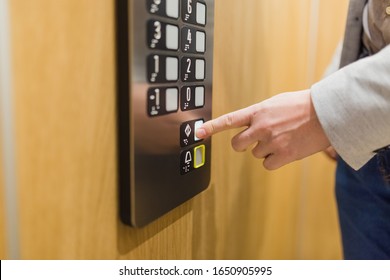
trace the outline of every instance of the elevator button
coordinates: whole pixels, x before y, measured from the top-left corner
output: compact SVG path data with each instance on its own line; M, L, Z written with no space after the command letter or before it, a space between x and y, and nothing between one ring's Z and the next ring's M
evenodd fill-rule
M196 34L196 52L200 53L204 53L206 48L206 34L203 32L197 31Z
M170 88L166 90L166 98L165 103L167 113L168 112L174 112L178 111L178 102L179 98L178 93L178 89L176 88Z
M185 53L191 53L195 54L200 53L205 53L206 49L206 34L204 31L198 30L194 28L188 27L183 27L181 31L181 50Z
M152 117L160 116L179 111L178 110L179 96L179 92L178 88L171 88L158 87L154 88L150 88L148 91L147 100L147 104L148 116Z
M175 51L179 49L179 27L175 25L169 24L156 20L150 20L147 24L147 39L148 45L150 49L169 50L175 50Z
M182 20L187 23L206 26L207 13L207 10L206 3L202 2L198 0L182 0Z
M201 59L197 59L196 62L196 71L195 76L196 80L204 80L205 78L205 60Z
M181 104L180 106L182 111L186 111L193 110L200 108L202 108L205 104L205 87L203 86L186 86L181 88L181 96L180 101L181 99Z
M176 82L178 79L178 75L179 61L177 57L166 56L164 55L150 54L147 59L147 78L150 83L159 83Z
M195 107L198 108L203 107L205 103L205 88L202 86L195 88Z
M177 81L178 79L178 74L179 62L177 58L173 57L167 57L166 60L166 80L169 81Z
M179 18L179 0L166 0L166 14L168 17L175 18L175 19Z
M196 121L194 125L194 140L196 141L200 141L201 139L197 137L196 136L196 132L200 126L202 126L204 122L203 120L198 120L200 121Z
M168 24L167 26L166 24L166 48L169 50L178 50L179 46L179 28L176 26Z
M194 144L201 141L203 139L200 139L195 136L195 132L197 128L199 128L204 122L203 118L200 120L196 120L190 121L183 123L180 127L180 143L181 147L186 147Z
M195 147L194 150L194 168L197 169L203 166L204 166L205 162L205 145L200 145L202 146Z
M204 59L193 58L189 57L183 57L181 61L181 78L183 82L191 82L202 81L205 79L206 69L206 63Z
M202 25L206 25L206 5L202 3L198 2L196 7L197 7L196 17L196 21L197 23Z
M146 0L147 8L150 14L158 15L163 17L167 17L177 19L179 18L179 0Z

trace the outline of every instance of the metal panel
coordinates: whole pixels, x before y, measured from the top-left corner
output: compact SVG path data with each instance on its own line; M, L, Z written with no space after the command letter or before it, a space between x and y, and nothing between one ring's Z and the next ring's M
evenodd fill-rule
M117 26L118 144L120 199L120 211L123 222L138 227L145 225L193 197L207 188L210 180L211 144L210 140L198 141L194 136L195 125L201 120L206 121L211 118L212 96L214 1L180 0L179 19L174 18L175 12L169 11L168 0L145 1L131 0L127 1L117 1ZM180 41L176 50L176 43L166 39L168 32L167 25L175 35L175 30L179 30ZM177 95L178 101L176 111L174 98L171 103L167 102L169 89L171 97ZM199 16L206 7L206 22ZM177 62L180 69L177 73L172 72ZM198 88L198 101L194 102L196 88ZM206 38L205 47L201 47L204 33ZM204 152L205 160L200 159ZM198 38L198 45L194 42ZM203 76L203 63L205 72Z

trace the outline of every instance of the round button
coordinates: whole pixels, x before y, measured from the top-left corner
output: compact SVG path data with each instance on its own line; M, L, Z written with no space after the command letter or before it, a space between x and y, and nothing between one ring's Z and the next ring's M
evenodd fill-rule
M389 5L386 9L386 14L389 15L390 15L390 7Z

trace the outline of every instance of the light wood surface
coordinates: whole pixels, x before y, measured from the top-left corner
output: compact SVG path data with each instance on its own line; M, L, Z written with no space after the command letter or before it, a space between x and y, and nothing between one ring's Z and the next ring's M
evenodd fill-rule
M6 234L5 229L6 231L5 218L5 205L4 190L5 192L4 185L4 171L3 160L2 139L1 128L2 130L1 123L1 116L0 118L0 259L6 259Z
M26 259L293 259L341 258L340 246L333 194L333 165L321 155L290 165L275 172L265 172L260 161L253 159L250 152L241 154L233 152L229 144L234 131L222 133L213 138L212 181L208 190L147 227L139 230L128 228L120 223L117 214L114 48L114 1L78 0L39 0L31 1L13 0L11 6L18 175L20 201L22 257ZM312 1L252 0L216 0L213 112L215 116L255 103L280 92L309 88L308 71L312 62L308 60L310 41L310 17ZM319 78L343 31L347 0L322 0L319 29L324 35L318 36L316 45L315 78Z

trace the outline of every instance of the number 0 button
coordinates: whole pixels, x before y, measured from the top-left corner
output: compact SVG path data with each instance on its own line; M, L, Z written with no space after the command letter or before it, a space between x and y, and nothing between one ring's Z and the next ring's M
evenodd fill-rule
M186 86L181 88L181 106L180 106L182 111L186 111L193 110L204 107L205 103L205 87L203 86Z

